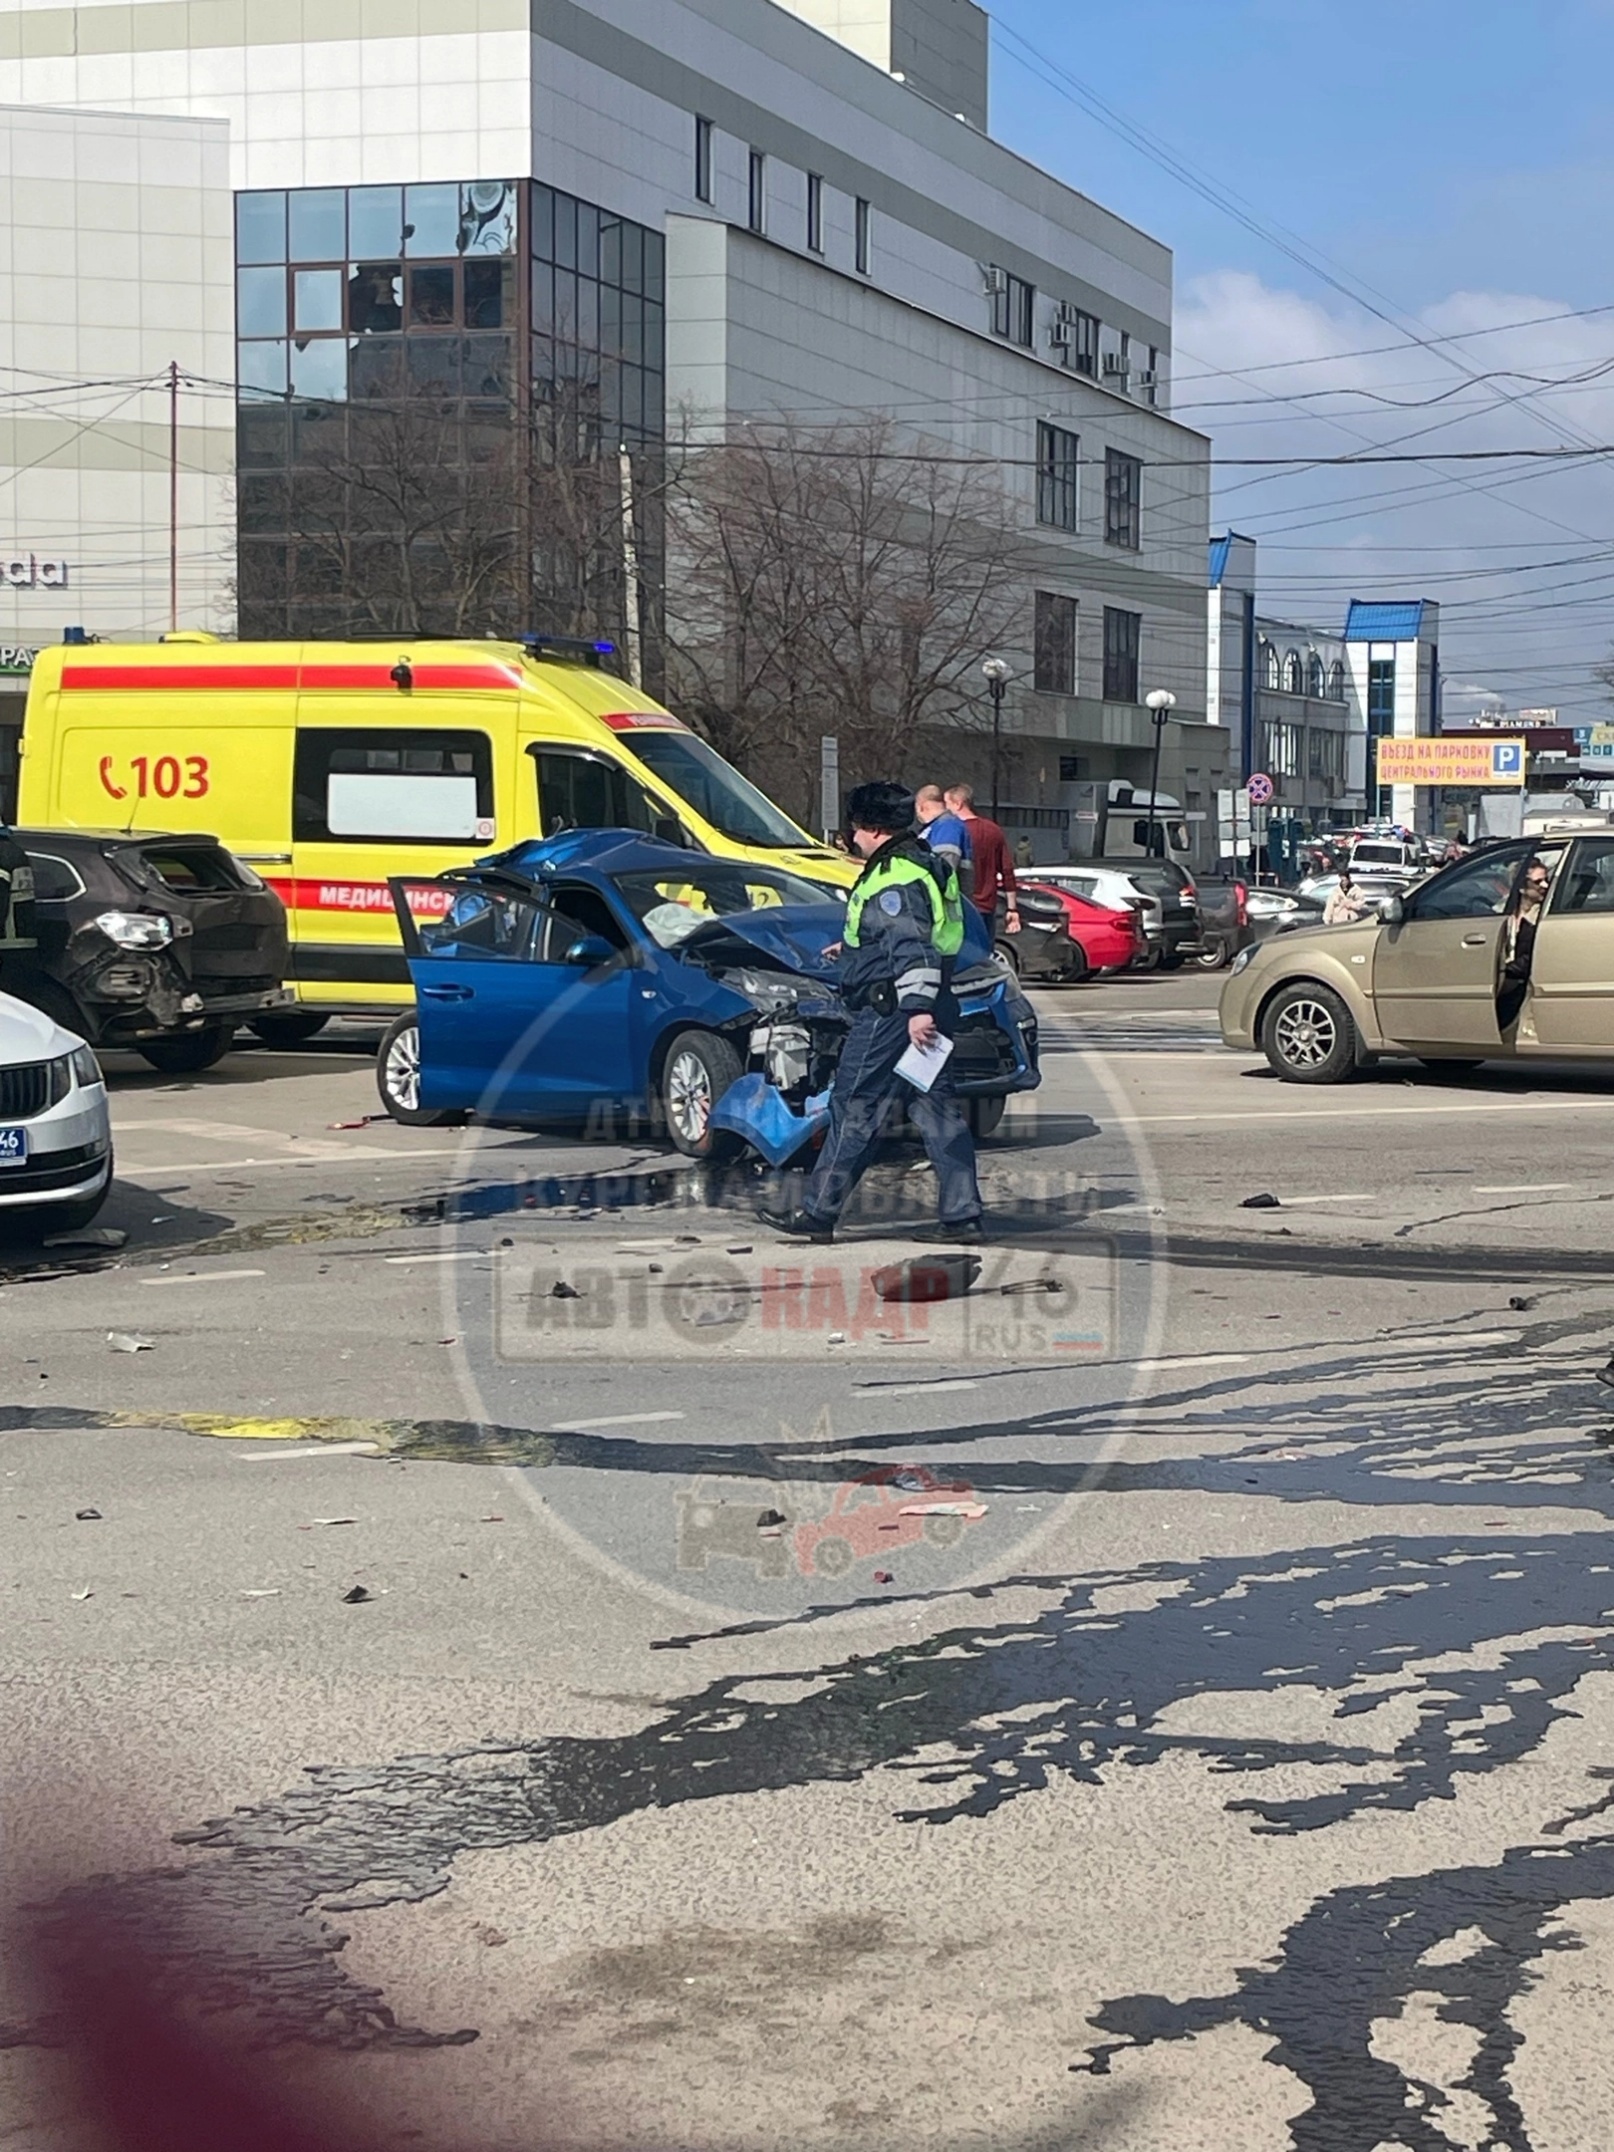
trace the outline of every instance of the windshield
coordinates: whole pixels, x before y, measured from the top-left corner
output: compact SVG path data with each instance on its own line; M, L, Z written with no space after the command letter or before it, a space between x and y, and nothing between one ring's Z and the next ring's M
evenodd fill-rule
M795 849L812 841L759 791L705 742L691 734L635 728L624 740L633 753L714 828L733 841L777 849Z
M634 873L615 877L615 886L627 905L662 949L673 949L710 920L788 906L820 906L837 901L839 893L787 873L735 863L701 862L659 873Z

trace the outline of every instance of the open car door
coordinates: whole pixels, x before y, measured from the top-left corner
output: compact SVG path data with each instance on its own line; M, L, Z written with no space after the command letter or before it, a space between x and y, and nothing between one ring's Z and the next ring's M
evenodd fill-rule
M545 905L531 887L490 877L447 881L394 878L390 883L417 1000L420 1040L420 1104L425 1111L472 1111L492 1119L572 1117L603 1103L637 1097L630 996L634 974L626 956Z
M1413 1048L1438 1047L1482 1059L1503 1052L1496 1002L1506 908L1520 869L1534 849L1528 842L1488 848L1406 895L1402 921L1381 929L1373 957L1372 990L1380 1026L1388 1041Z
M1579 838L1558 872L1536 937L1529 994L1519 1023L1518 1042L1520 1053L1614 1056L1614 838Z

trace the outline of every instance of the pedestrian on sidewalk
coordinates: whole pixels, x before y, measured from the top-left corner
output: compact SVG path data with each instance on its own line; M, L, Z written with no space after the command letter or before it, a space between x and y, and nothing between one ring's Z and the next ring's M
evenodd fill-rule
M996 923L1000 902L1004 909L1006 931L1012 934L1021 931L1015 867L1005 832L996 821L975 812L973 788L966 784L956 784L946 789L945 805L964 822L972 870L966 894L992 928Z
M964 1104L956 1092L951 1058L940 1066L928 1091L917 1090L896 1069L909 1047L926 1048L951 1035L959 1012L949 981L964 939L963 902L955 866L929 850L915 829L915 796L898 783L876 782L853 789L847 807L852 849L867 863L849 898L840 958L840 992L854 1017L833 1078L827 1139L797 1208L775 1202L758 1207L761 1220L788 1236L821 1243L831 1242L839 1215L875 1154L889 1107L900 1098L908 1105L938 1178L939 1225L921 1236L963 1246L984 1239L974 1142Z

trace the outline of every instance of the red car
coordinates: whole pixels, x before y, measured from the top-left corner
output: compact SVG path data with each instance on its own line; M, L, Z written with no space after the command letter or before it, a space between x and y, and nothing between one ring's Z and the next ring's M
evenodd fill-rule
M1145 954L1147 944L1142 915L1135 908L1111 908L1056 884L1036 882L1032 876L1023 876L1021 885L1058 899L1065 909L1068 935L1085 960L1082 968L1066 975L1072 981L1092 973L1123 969Z

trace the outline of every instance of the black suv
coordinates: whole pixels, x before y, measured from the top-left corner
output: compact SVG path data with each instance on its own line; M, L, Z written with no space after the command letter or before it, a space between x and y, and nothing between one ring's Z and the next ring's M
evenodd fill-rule
M23 829L11 833L33 866L35 952L6 959L3 985L99 1047L130 1046L165 1074L209 1068L227 1051L237 1026L287 1006L287 928L283 905L255 874L210 836Z
M1101 862L1121 868L1142 891L1159 898L1162 908L1162 938L1157 962L1162 969L1175 970L1189 957L1198 955L1201 945L1201 928L1196 889L1190 873L1176 862L1155 857Z

